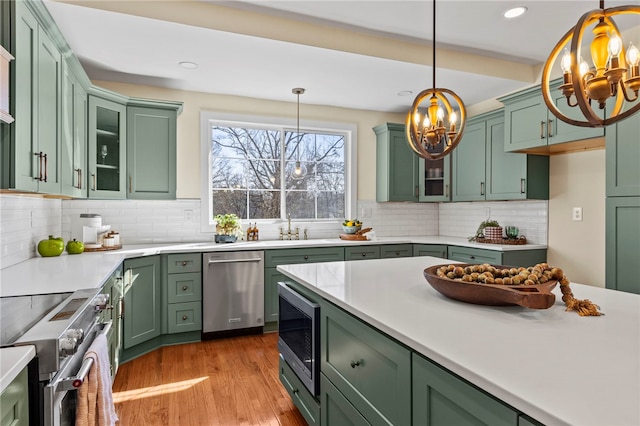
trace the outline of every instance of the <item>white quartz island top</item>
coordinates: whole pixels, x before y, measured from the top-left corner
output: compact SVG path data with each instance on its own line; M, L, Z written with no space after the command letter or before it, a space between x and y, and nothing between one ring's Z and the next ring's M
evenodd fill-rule
M436 264L456 262L430 257L406 258L277 266L279 271L333 303L522 412L547 425L640 426L640 296L632 294L572 283L571 287L576 299L589 299L600 306L605 317L581 317L573 312L566 312L558 286L554 291L556 302L550 309L534 310L517 306L495 307L468 304L445 298L430 286L423 276L423 269Z
M2 393L35 356L35 347L31 345L27 345L25 346L0 348L0 393Z

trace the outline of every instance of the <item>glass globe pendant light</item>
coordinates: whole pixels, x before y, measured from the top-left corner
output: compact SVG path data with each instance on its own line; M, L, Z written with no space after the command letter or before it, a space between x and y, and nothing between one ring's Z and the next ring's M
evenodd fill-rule
M603 127L629 117L640 110L640 102L629 108L624 108L625 101L632 104L637 101L640 88L640 52L631 42L625 52L620 32L613 19L616 15L636 15L640 19L640 6L622 6L604 9L604 0L599 0L599 8L585 13L574 27L566 33L554 48L544 66L541 87L544 100L549 110L559 119L569 124L582 127ZM565 97L569 107L578 107L584 117L584 120L570 118L563 114L556 105L550 89L550 77L552 69L562 51L564 52L559 64L563 73L563 84L558 88ZM590 68L588 64L581 55L581 47L585 31L594 24L592 31L594 35L589 48L594 67ZM598 109L603 110L605 114L598 114L592 106L592 102L598 105Z
M424 159L440 159L449 154L459 143L463 133L466 120L466 110L464 104L457 94L448 89L436 88L436 1L433 0L433 9L432 88L420 92L415 99L406 119L406 135L410 146L415 153ZM428 98L428 104L423 115L420 114L420 106ZM461 120L458 127L457 119Z
M296 135L297 139L296 150L296 161L294 169L291 175L292 178L297 180L302 179L307 175L306 167L300 162L300 155L299 146L301 141L300 126L300 95L305 93L305 88L295 88L291 90L293 94L297 95L297 131Z

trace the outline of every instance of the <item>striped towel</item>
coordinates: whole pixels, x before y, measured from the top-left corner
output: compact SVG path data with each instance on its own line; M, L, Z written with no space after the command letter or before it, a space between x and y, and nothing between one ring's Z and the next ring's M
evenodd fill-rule
M78 390L76 412L76 426L113 426L118 420L113 401L112 392L112 382L110 372L110 366L107 340L104 334L99 334L95 339L84 356L84 359L93 358L94 362L83 384Z

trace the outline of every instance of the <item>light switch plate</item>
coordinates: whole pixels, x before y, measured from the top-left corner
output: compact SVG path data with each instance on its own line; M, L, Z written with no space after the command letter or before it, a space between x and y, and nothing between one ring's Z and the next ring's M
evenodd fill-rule
M582 221L583 219L583 212L582 207L573 207L572 214L572 220L575 221Z

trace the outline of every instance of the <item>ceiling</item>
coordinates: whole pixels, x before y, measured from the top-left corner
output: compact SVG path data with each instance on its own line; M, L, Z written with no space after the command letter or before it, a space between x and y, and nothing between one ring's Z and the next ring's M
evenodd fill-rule
M291 88L303 87L307 90L299 102L389 112L406 112L420 91L431 87L432 2L428 1L372 0L201 1L197 0L137 0L115 1L87 0L45 0L45 4L91 79L156 86L185 90L295 102ZM465 0L442 0L437 3L437 86L454 90L468 106L539 83L541 67L554 46L585 12L599 7L597 0ZM640 27L640 15L618 17L616 21L620 28ZM529 8L523 16L508 20L501 15L506 10L519 4ZM627 4L640 5L640 0L606 1L606 8ZM197 69L184 69L177 64L183 60L198 63Z

